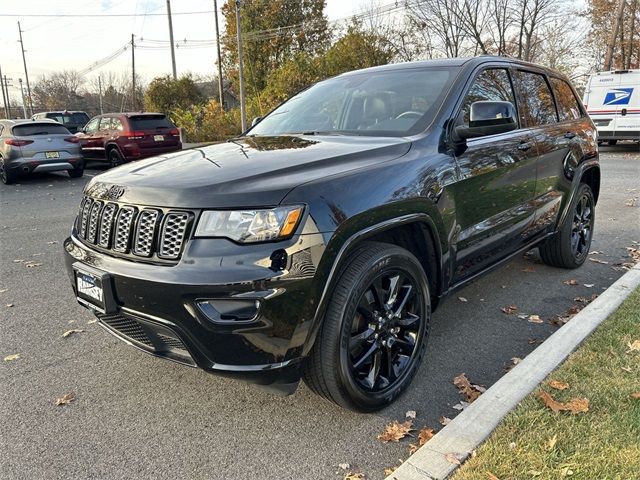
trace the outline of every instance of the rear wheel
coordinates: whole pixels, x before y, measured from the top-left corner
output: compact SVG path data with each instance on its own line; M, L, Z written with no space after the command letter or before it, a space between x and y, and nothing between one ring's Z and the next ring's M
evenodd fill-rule
M70 170L68 170L68 175L72 178L79 178L83 176L84 168L84 162L80 162L74 169Z
M614 139L610 140L608 140L608 145L610 146L614 146L616 145L618 141Z
M573 269L582 265L586 260L590 247L593 235L595 216L595 200L591 188L586 184L581 184L569 208L569 212L559 230L554 237L538 248L542 259L546 264L557 267Z
M122 156L120 154L117 148L111 148L113 149L109 150L108 157L110 167L113 168L118 166L122 164L123 162Z
M339 279L331 298L322 326L304 369L303 380L314 392L343 407L359 411L375 411L388 405L407 388L418 368L425 351L430 319L430 300L427 279L420 262L408 251L392 245L377 243L366 243L357 251Z
M3 183L8 185L14 183L16 179L16 175L13 173L5 169L4 161L1 157L0 160L0 179L1 179Z

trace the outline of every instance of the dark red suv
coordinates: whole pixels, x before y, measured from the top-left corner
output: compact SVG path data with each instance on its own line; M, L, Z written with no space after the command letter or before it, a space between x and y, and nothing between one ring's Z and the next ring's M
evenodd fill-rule
M116 113L99 115L91 119L78 135L84 159L108 161L112 167L129 161L136 160L156 155L180 150L182 146L178 129L163 113Z

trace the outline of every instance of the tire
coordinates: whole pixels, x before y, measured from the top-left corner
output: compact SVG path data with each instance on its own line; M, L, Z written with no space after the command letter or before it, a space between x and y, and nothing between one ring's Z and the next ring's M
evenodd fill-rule
M123 159L117 148L113 148L109 150L108 155L108 159L110 167L111 168L117 167L123 163L124 163Z
M0 178L4 184L9 185L14 183L17 177L15 173L11 172L5 170L4 166L4 162L1 158L0 161Z
M543 245L539 247L539 252L542 259L548 265L561 268L573 269L581 266L587 258L593 236L595 221L595 201L592 190L589 185L581 183L569 207L568 213L563 223L556 234Z
M613 146L617 145L618 140L612 139L614 140L608 140L608 142L607 142L609 146Z
M73 169L67 171L70 178L79 178L83 176L84 170L84 162L81 162L80 164Z
M390 404L408 387L420 364L425 352L431 311L428 281L420 262L407 250L385 243L365 243L350 256L352 260L343 270L332 293L318 337L303 368L303 379L313 392L344 408L364 412L376 411Z

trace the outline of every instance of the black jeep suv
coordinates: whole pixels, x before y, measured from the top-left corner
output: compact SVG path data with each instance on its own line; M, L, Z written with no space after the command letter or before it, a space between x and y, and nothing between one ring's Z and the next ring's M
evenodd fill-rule
M77 300L94 312L108 332L152 354L220 374L237 376L290 393L302 377L313 391L344 407L362 411L377 410L394 400L409 384L424 356L432 311L444 296L512 256L538 246L543 261L556 267L576 268L586 260L592 237L600 180L595 128L566 76L534 65L496 56L389 65L348 73L320 82L291 98L242 135L226 143L159 156L108 171L90 180L71 237L65 241L66 261Z

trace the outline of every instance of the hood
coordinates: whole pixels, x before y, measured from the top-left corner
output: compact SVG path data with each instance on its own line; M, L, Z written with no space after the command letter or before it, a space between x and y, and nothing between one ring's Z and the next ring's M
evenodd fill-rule
M142 205L187 208L215 208L269 206L277 205L292 188L307 182L400 157L409 151L411 143L405 138L279 136L275 137L247 137L225 143L190 149L126 164L96 176L86 189L94 197L113 198L108 192L117 192L118 201Z

